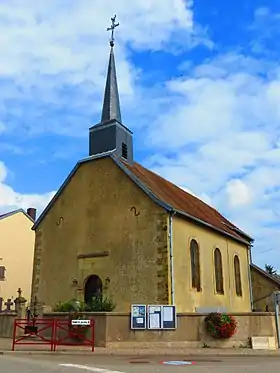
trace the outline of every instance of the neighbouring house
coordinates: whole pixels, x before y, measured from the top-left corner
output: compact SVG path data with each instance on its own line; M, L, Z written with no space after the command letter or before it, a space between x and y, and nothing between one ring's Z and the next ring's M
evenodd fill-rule
M267 311L274 312L274 307L272 295L273 291L280 291L280 279L278 275L271 275L264 270L257 266L253 264L251 266L252 292L253 292L253 307L255 311L260 311L262 312Z
M22 209L16 210L0 215L0 297L2 300L0 303L9 299L15 299L18 295L18 289L21 288L23 297L24 296L29 302L31 295L32 274L34 255L35 232L31 229L34 224L36 216L36 209L30 207L27 212Z
M200 312L204 309L223 309L234 312L250 312L252 303L250 280L250 251L253 239L221 215L217 210L136 162L133 153L133 133L122 123L113 46L111 47L101 121L89 129L89 158L79 161L34 225L36 236L32 291L32 297L49 307L53 307L57 302L76 298L89 302L94 295L105 293L117 303L116 311L129 311L131 303L150 304L176 304L178 312Z

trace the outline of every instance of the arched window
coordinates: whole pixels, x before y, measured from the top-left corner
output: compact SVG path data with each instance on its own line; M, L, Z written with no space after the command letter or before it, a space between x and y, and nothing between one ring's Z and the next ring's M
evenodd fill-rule
M216 291L217 293L222 294L224 293L223 274L222 256L220 251L217 247L214 252L214 257L215 275Z
M234 267L235 281L236 295L238 296L242 296L242 291L241 276L240 265L240 261L237 255L235 255L234 260Z
M199 292L201 289L200 269L200 267L199 248L196 240L192 239L190 243L190 249L191 265L192 283L192 287L197 289Z

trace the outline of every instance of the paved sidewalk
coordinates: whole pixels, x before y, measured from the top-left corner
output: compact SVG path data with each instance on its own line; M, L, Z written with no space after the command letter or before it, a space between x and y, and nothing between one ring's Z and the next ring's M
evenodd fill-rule
M247 348L198 348L140 348L106 348L96 347L93 355L134 356L183 356L223 356L227 357L234 356L271 356L280 357L280 349L276 350L254 350ZM53 354L50 350L50 346L45 345L41 346L35 345L24 346L20 345L15 347L15 351L12 351L12 340L10 339L0 338L0 354L26 354L30 355ZM55 354L70 355L68 354L75 355L92 354L89 347L76 347L60 346Z

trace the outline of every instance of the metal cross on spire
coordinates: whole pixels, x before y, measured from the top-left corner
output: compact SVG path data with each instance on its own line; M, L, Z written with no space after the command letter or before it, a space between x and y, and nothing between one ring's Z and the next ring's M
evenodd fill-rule
M111 18L112 23L111 27L107 28L107 31L111 31L111 33L110 46L113 47L114 45L114 40L115 42L114 36L114 32L115 28L119 26L119 23L115 23L116 19L116 14L115 16Z

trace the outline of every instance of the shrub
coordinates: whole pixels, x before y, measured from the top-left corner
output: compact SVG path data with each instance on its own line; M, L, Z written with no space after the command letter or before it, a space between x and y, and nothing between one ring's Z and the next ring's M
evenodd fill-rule
M86 304L75 299L70 300L65 302L59 302L54 308L54 312L65 312L69 313L84 312L110 312L114 310L116 306L114 302L110 299L106 297L94 297L90 303Z
M63 302L58 302L54 308L54 312L69 312L67 313L76 312L83 312L85 309L85 304L75 299L74 299Z
M92 312L112 312L115 308L116 306L112 300L106 297L105 298L101 297L93 297L91 303L85 305L85 311Z

